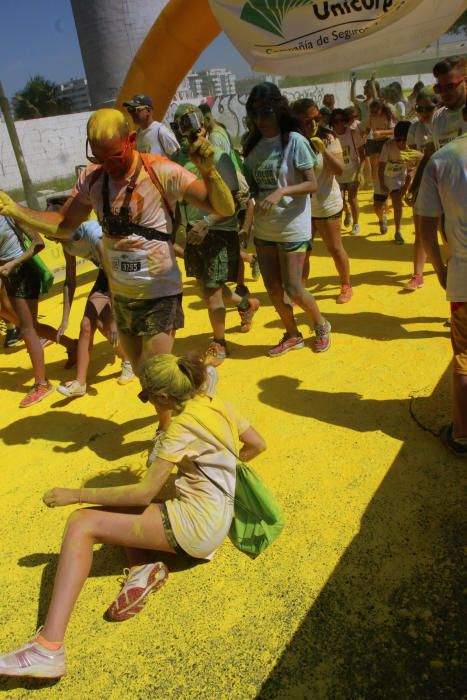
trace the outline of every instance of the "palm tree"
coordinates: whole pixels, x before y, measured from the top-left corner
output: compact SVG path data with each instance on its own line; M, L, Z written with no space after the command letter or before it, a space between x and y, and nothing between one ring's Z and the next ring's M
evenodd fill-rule
M71 102L66 98L62 97L57 84L47 80L39 75L30 78L23 89L15 94L12 101L16 120L37 118L69 113L71 112Z

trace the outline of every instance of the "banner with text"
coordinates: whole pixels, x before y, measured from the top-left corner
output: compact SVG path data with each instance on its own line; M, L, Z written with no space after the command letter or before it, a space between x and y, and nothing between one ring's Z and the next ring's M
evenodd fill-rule
M225 33L254 70L286 75L317 75L354 68L397 56L426 46L437 39L449 28L465 9L465 0L224 0L209 0L211 8Z

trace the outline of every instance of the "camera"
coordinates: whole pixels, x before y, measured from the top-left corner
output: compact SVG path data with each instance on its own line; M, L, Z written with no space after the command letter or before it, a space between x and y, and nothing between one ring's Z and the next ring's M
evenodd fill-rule
M180 117L178 121L178 129L181 135L187 138L192 143L196 140L201 129L202 125L197 114L194 112L188 112Z

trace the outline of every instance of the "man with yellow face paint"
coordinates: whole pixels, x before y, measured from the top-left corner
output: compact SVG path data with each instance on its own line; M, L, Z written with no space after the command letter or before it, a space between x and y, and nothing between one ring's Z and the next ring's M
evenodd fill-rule
M172 210L178 200L184 200L209 212L227 217L234 215L235 207L232 195L214 166L214 150L206 139L198 138L190 149L190 158L200 173L200 178L178 165L156 155L142 155L134 149L136 138L122 113L113 109L99 109L91 116L87 125L86 155L91 164L82 171L71 195L58 212L41 212L29 209L14 202L6 193L0 192L0 213L52 237L65 238L88 218L93 208L96 212L104 233L104 263L109 280L121 345L137 375L146 359L154 355L171 352L176 329L183 327L182 294L182 279L175 257L171 240L172 228ZM170 411L158 410L160 431L166 431L170 419Z

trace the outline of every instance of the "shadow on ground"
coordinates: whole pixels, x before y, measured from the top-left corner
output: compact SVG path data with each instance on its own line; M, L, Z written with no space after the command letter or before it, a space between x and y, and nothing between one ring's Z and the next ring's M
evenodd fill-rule
M61 410L57 411L51 410L46 413L22 418L14 422L0 430L0 439L8 445L27 444L34 439L38 439L55 443L68 443L63 446L59 444L54 444L53 451L66 454L76 452L87 447L104 460L112 461L147 451L154 432L149 427L155 425L156 419L154 415L144 416L119 424L109 419ZM147 427L147 440L128 441L129 434Z
M465 625L461 616L462 584L462 556L461 535L464 517L459 486L464 470L463 462L444 452L437 439L422 431L411 420L407 401L367 401L355 394L326 394L293 388L290 378L279 377L260 382L260 399L279 408L272 399L272 387L285 410L359 430L381 430L406 441L363 515L360 530L349 546L257 696L258 700L344 700L461 698L464 691L462 657ZM415 400L413 407L421 422L433 429L438 428L442 416L449 413L449 375L447 371L431 396Z

